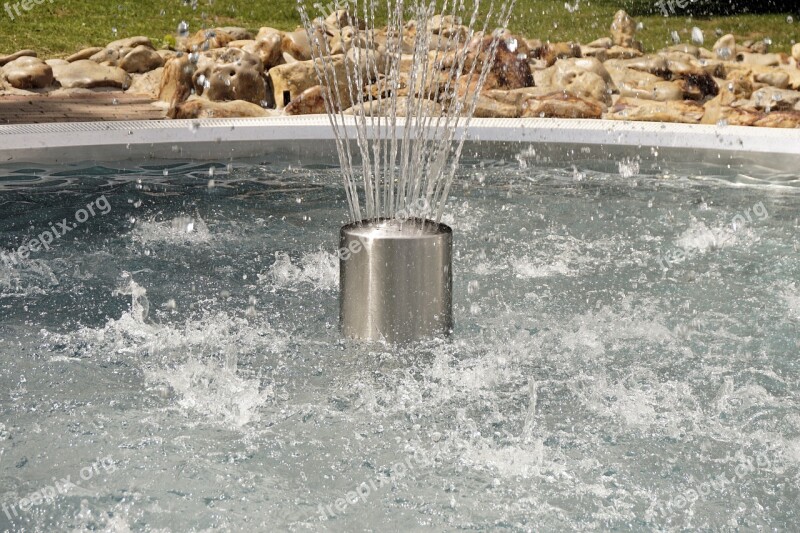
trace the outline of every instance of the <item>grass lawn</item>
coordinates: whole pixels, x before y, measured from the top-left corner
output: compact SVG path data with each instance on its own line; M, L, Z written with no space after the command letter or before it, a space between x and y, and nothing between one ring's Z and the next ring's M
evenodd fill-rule
M191 0L45 0L39 5L32 2L32 8L12 20L3 6L7 1L11 4L22 0L0 0L0 55L26 48L36 49L43 57L60 57L89 46L99 46L117 38L145 34L161 45L166 35L175 33L180 20L188 21L191 33L206 27L233 25L256 29L262 26L292 29L299 24L295 0L198 0L194 9ZM578 10L572 13L567 10L564 0L519 0L510 28L527 36L556 41L579 40L584 43L606 35L614 13L617 9L635 4L654 10L646 0L580 0ZM794 22L786 21L789 14L745 15L730 17L693 18L685 16L637 15L630 11L645 27L639 34L647 50L653 50L672 43L670 33L677 30L684 42L689 41L692 27L697 26L705 31L707 47L716 40L715 31L731 32L743 39L770 37L773 42L773 50L788 51L793 43L800 40L800 16L793 14Z

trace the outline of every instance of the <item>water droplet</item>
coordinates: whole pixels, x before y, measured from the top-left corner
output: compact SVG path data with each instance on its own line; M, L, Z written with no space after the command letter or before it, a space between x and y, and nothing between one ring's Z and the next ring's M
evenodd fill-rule
M165 168L162 172L163 176L168 176L169 174L169 170Z
M702 30L698 27L693 27L692 32L692 42L697 45L700 46L704 44L704 35Z
M177 32L180 37L184 37L188 36L189 30L189 24L185 21L181 21L178 26Z
M679 44L681 41L680 35L677 31L673 30L670 35L672 40L674 44Z
M794 20L792 16L790 14L788 17L787 15L786 22L789 24L793 24Z
M473 294L479 290L480 284L478 280L473 280L468 283L468 294Z

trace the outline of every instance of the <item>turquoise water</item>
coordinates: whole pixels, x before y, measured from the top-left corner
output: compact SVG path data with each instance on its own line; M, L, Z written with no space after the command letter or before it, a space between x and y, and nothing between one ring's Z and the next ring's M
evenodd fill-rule
M455 230L455 331L452 338L403 347L345 342L338 336L336 235L348 214L335 167L271 161L227 164L155 163L119 168L85 165L60 168L13 167L0 174L0 347L0 531L338 531L793 530L800 521L800 361L800 181L794 173L693 164L673 165L669 172L638 160L542 164L530 151L505 161L465 159L445 220ZM11 256L46 231L58 232L47 249Z

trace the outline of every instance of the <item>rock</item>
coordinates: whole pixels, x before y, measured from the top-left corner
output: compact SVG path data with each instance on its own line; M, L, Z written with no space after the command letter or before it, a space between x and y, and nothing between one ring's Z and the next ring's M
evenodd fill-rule
M484 95L494 100L514 107L519 110L522 106L523 102L531 98L542 97L551 95L555 92L552 87L528 87L509 91L501 90L488 90L484 92Z
M787 63L786 57L780 54L759 54L743 52L739 52L736 56L736 61L748 65L768 66L771 67Z
M439 34L456 26L461 26L462 22L460 18L449 15L443 16L439 14L429 18L427 30L433 34Z
M612 79L614 84L621 92L626 88L648 88L652 87L657 83L664 80L660 77L650 73L623 67L621 64L611 61L606 61L604 65Z
M0 67L1 67L21 57L37 57L37 53L35 51L26 49L7 55L0 55Z
M531 57L542 60L547 67L552 66L558 59L577 58L582 57L583 53L580 44L569 42L559 42L557 43L545 43L535 49L531 49L528 55Z
M800 111L794 110L789 111L781 111L766 113L756 121L753 125L757 127L784 128L796 128L800 127Z
M290 54L299 61L312 60L312 50L308 35L305 29L299 29L292 32L284 33L282 41L282 51ZM320 34L317 38L324 39L324 35Z
M619 10L615 15L614 19L611 26L611 34L612 44L618 46L625 48L630 48L639 49L642 47L635 41L636 23L624 10Z
M361 30L366 30L366 21L358 19L358 16L352 14L345 9L340 9L332 12L324 21L324 27L329 35L333 36L341 29L348 26L354 26Z
M682 100L684 97L684 90L681 84L677 82L661 80L656 82L651 85L639 86L632 86L624 84L620 86L620 96L638 99L661 101L669 101Z
M227 47L232 48L244 49L245 46L252 45L257 41L253 40L236 40L229 43L228 43Z
M609 104L611 103L612 81L609 73L597 59L592 58L584 59L560 60L552 67L535 74L536 85L542 87L549 87L552 91L561 90L570 95L582 98L588 98Z
M595 58L602 62L608 59L608 55L607 53L608 49L604 48L599 48L582 45L581 48L581 56L589 58Z
M116 40L109 43L105 48L116 50L130 50L139 46L145 46L151 49L155 49L150 39L145 36L136 36L133 37Z
M786 89L790 87L791 79L788 72L779 70L771 70L769 71L753 72L753 80L758 83L763 83L770 86L782 89Z
M799 66L800 64L800 43L798 43L793 45L792 50L791 49L792 56L798 64ZM0 64L2 64L1 61Z
M159 97L161 82L165 68L160 67L143 74L136 74L132 76L132 81L127 93L134 94L145 95L154 99L158 99Z
M89 59L96 54L103 51L105 48L97 47L89 47L91 48L86 48L78 52L67 57L66 60L68 62L73 62L85 59Z
M391 101L384 99L356 105L344 111L344 115L359 115L362 111L366 115L374 114L374 116L389 116L392 110ZM431 116L436 117L442 115L442 107L439 103L429 100L425 100L420 104L419 99L412 99L411 104L414 108L414 113L417 114L416 106L421 106L421 112L423 116ZM400 117L404 117L408 116L408 100L404 98L396 101L395 116Z
M300 61L277 66L270 69L268 75L272 83L275 102L279 108L285 107L288 103L296 98L304 91L319 84L314 61ZM335 70L335 78L338 85L334 93L343 108L352 107L352 101L347 83L347 71L343 55L338 55L327 61L318 64L320 71L328 71L329 80L333 81ZM351 72L349 76L354 77L352 57L358 53L367 53L375 55L375 61L379 69L379 73L383 73L386 66L385 62L377 51L365 51L358 49L352 49L348 54L352 58L349 62ZM374 73L363 68L360 74L365 83L365 87L374 81L373 77Z
M500 37L494 62L491 67L490 74L483 89L504 89L509 90L533 86L534 82L532 71L528 62L529 50L525 40L506 31ZM495 37L475 37L469 45L469 49L466 66L469 70L474 62L478 63L474 72L479 73L484 63L488 58L488 51Z
M324 96L324 87L317 85L304 91L296 98L291 101L284 109L284 114L290 115L326 114L326 110Z
M255 38L256 41L261 40L271 35L279 35L282 39L284 35L284 32L270 27L261 27Z
M261 117L274 116L274 112L265 109L260 106L249 102L237 100L224 102L219 102L211 101L201 98L197 98L189 101L178 104L170 113L170 118L181 119L220 118L232 118Z
M711 76L720 77L725 77L726 74L725 63L719 60L695 60L692 56L684 55L684 58L671 52L671 54L663 56L667 58L667 70L674 76L684 76L692 74L705 73Z
M786 73L789 78L789 88L796 90L800 90L800 67L797 68L787 67L778 68L778 71Z
M789 110L794 110L800 101L800 91L784 90L777 89L769 87L759 89L752 93L749 103L744 105L754 109L767 112L778 110L784 111Z
M6 64L0 69L0 73L4 75L8 83L13 87L19 89L38 89L47 87L53 84L53 68L37 57L22 56Z
M373 41L378 50L385 52L387 44L390 40L390 34L385 30L376 30L373 36ZM406 34L403 34L399 40L399 44L401 49L401 55L406 56L413 55L414 51L414 38ZM396 42L398 41L392 37L392 42Z
M603 37L589 43L586 46L593 48L597 48L608 49L614 45L614 41L609 37Z
M228 48L213 61L206 56L207 60L199 64L193 75L193 83L197 95L203 96L213 101L242 100L260 105L267 100L266 89L266 80L263 74L263 65L257 56L241 49Z
M120 51L117 49L104 48L90 57L89 60L100 64L104 64L107 66L116 66L120 59Z
M167 102L174 106L188 98L193 88L193 76L196 69L196 65L190 62L187 53L172 59L167 62L164 68L159 88L159 100Z
M229 43L235 40L233 36L219 28L208 30L200 30L188 39L184 44L185 50L192 51L197 51L201 52L225 47Z
M140 45L133 49L120 61L119 66L128 73L144 73L164 66L165 62L163 58L154 50L143 45Z
M235 40L253 40L254 38L253 34L248 30L242 27L228 26L219 28L221 31L231 36Z
M628 59L640 57L644 54L640 50L632 48L623 47L615 45L613 46L605 52L605 56L609 59Z
M517 106L491 98L487 95L480 95L477 100L474 115L477 118L519 118L521 113L520 108Z
M684 101L669 101L663 102L621 97L603 118L614 120L623 120L682 123L699 123L704 116L705 110L702 105L694 102Z
M254 55L258 56L266 71L285 62L282 53L282 37L278 34L274 33L250 42L242 47L242 49Z
M713 46L713 50L717 58L726 61L731 60L736 56L737 52L735 38L732 34L727 34L719 39Z
M61 59L49 59L45 61L45 63L51 66L61 65L68 64L67 60Z
M737 108L729 107L722 107L717 123L724 121L727 125L779 128L796 128L800 127L800 111L795 110L764 112L752 109L741 107Z
M666 52L676 52L689 55L695 58L700 58L700 48L694 45L688 44L678 44L669 47L664 50Z
M86 88L109 87L126 89L130 86L131 80L130 75L120 68L100 65L90 60L81 60L65 65L58 65L53 68L54 77L64 88Z
M604 106L599 102L562 93L554 93L549 95L528 98L521 104L521 117L530 118L536 117L545 118L600 118L604 110Z
M367 43L365 38L359 33L357 29L349 26L343 28L333 36L330 42L330 54L333 55L342 54L355 47L363 48L367 48Z
M649 73L665 79L669 77L671 73L669 69L667 59L659 55L643 56L638 58L610 60L607 63L612 66L630 69Z

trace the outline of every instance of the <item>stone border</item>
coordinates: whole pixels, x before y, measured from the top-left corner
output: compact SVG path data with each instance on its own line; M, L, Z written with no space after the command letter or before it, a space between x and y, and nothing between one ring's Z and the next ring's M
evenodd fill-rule
M333 153L333 143L311 143L307 141L333 141L333 136L327 116L307 115L296 117L61 123L0 126L0 164L19 163L65 163L85 161L116 161L150 159L179 159L220 160L278 154L315 159L322 155L329 160ZM800 129L784 129L597 120L532 118L528 119L473 119L468 134L469 141L514 144L523 149L526 143L545 146L570 145L582 147L600 147L608 154L617 149L626 148L646 156L653 149L691 151L706 160L715 154L729 158L748 159L757 155L760 161L771 161L770 155L789 157L796 166L800 153ZM575 159L593 159L590 155Z

